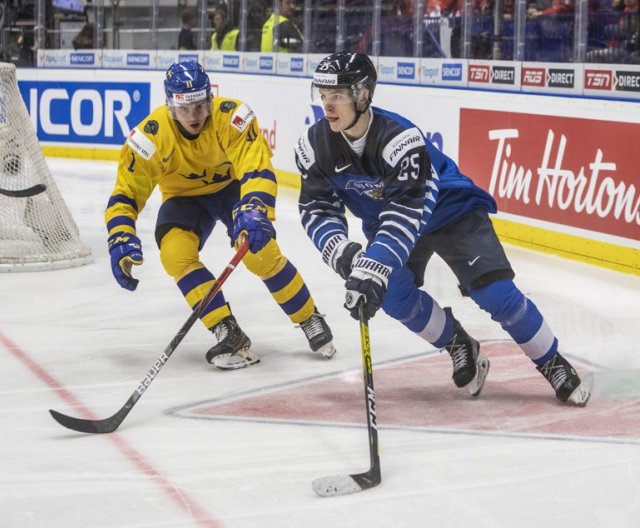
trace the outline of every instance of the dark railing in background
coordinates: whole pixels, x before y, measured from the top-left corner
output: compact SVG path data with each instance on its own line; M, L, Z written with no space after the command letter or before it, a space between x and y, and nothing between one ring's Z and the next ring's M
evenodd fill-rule
M505 60L639 64L640 60L640 29L639 0L298 0L296 14L293 19L304 33L304 53L330 53L337 50L361 51L379 56L439 57ZM32 56L35 49L58 49L73 48L75 38L87 24L90 43L81 45L95 49L176 49L181 28L181 12L188 0L18 0L2 2L0 14L2 59L22 65L33 65ZM238 51L258 51L263 23L272 12L279 12L279 0L227 0L227 8L232 24L241 30L238 40ZM220 0L197 0L195 24L191 29L198 49L210 49L213 10Z

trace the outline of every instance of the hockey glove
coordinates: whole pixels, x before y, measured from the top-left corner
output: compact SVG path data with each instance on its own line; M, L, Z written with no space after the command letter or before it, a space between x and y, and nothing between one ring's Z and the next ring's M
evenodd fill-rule
M275 231L273 226L267 215L267 209L263 202L257 198L252 198L248 202L240 201L233 210L233 219L234 223L233 232L233 236L234 242L238 242L240 235L245 232L249 242L250 251L253 253L259 252L271 239L275 237Z
M345 306L353 318L359 320L358 307L359 302L363 300L365 304L365 310L369 318L373 317L382 304L391 272L391 268L370 258L364 257L360 257L356 262L351 273L345 284L346 289Z
M342 235L336 235L328 241L323 250L323 259L345 280L351 275L352 269L355 262L362 254L362 247L359 243L353 242L347 239Z
M133 278L131 274L132 265L141 265L143 262L143 256L141 247L141 243L138 237L132 234L123 232L118 232L108 238L108 243L111 260L111 265L113 274L116 280L121 287L131 291L135 290L139 281Z

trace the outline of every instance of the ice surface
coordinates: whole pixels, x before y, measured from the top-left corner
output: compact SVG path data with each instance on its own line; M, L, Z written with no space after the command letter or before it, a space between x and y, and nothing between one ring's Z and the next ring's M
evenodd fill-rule
M194 327L116 433L88 436L64 429L49 416L49 408L77 416L105 418L119 409L187 318L189 311L171 278L164 274L152 233L160 197L151 199L138 224L146 262L134 271L141 284L135 293L120 289L111 275L102 215L114 181L115 163L49 159L49 163L86 243L94 249L94 264L72 270L0 274L0 498L1 526L14 528L213 527L244 528L408 527L495 528L638 527L640 504L640 278L507 246L520 288L536 302L560 338L561 351L572 360L595 394L585 410L557 403L548 384L494 322L458 292L452 273L437 259L428 266L427 287L443 306L450 305L469 333L480 340L493 365L479 401L452 385L449 359L381 313L370 322L383 483L371 490L342 497L319 499L311 489L314 478L365 471L369 464L358 327L343 308L343 283L323 263L299 226L294 192L282 189L278 205L277 237L285 254L297 265L333 330L338 353L330 362L308 352L303 334L282 314L262 283L241 266L230 276L223 291L263 361L242 371L218 372L203 359L214 338L200 324ZM203 252L203 261L218 275L233 255L219 226Z

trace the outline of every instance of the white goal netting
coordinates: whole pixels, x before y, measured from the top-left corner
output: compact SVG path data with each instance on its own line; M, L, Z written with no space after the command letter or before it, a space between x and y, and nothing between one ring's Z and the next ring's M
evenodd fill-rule
M80 241L78 229L51 175L43 155L32 123L17 86L15 65L0 62L0 271L26 271L64 268L82 265L91 261L91 250Z

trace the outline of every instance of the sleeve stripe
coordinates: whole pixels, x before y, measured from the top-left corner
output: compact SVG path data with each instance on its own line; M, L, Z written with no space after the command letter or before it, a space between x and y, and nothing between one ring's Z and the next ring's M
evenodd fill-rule
M273 194L266 192L254 191L248 193L243 196L243 200L244 199L248 201L253 197L260 199L267 207L275 208L275 197Z
M379 232L386 230L388 233L390 229L395 229L402 233L411 243L414 243L417 238L417 232L408 230L406 227L399 224L395 222L386 221L381 224L379 228Z
M127 205L133 208L136 212L139 212L138 206L135 200L126 196L122 194L117 194L110 197L107 205L107 209L117 204L122 204Z
M406 254L408 259L410 251L406 243L398 237L393 235L390 231L383 228L379 228L378 235L383 234L387 236L391 240L401 247Z
M268 170L261 171L255 171L245 174L241 179L239 184L244 185L248 180L256 178L258 179L271 181L275 184L277 183L275 175L272 171Z
M130 217L124 216L117 216L107 222L107 229L110 233L115 227L123 225L128 226L135 229L135 223Z
M415 219L395 211L388 211L382 212L379 216L380 220L386 217L390 217L388 221L393 221L393 219L401 219L405 223L409 222L417 231L419 225L420 219L422 215L422 211L414 210L415 214Z

